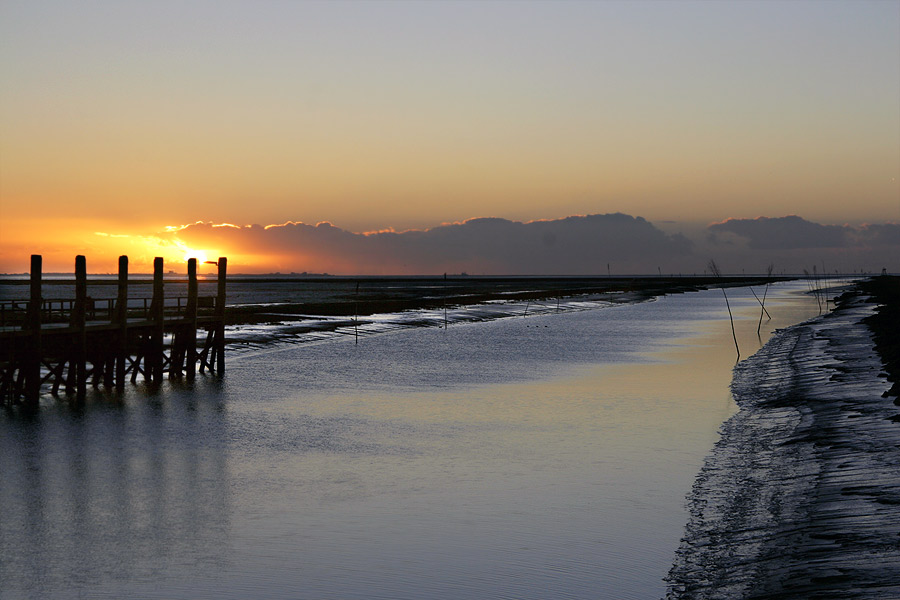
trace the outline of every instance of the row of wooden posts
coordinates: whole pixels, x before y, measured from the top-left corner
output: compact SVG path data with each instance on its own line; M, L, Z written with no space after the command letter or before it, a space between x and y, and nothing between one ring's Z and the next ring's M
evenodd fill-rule
M53 393L57 394L61 386L79 403L85 399L88 382L122 392L129 376L134 383L140 374L148 384L159 384L167 373L172 378L184 377L190 380L207 369L218 376L224 374L224 314L226 291L227 258L222 257L215 263L218 268L217 296L206 298L198 297L197 259L188 259L187 301L182 309L180 300L174 311L165 302L162 257L154 258L153 289L149 311L130 310L128 303L128 256L119 257L117 299L104 301L111 309L104 319L97 320L94 308L98 301L88 297L86 259L77 255L75 262L75 297L70 306L68 321L60 323L43 322L45 302L42 298L42 257L34 254L31 258L30 294L20 327L4 328L0 333L0 403L37 408L42 386L49 383ZM202 328L207 331L205 342L198 349L197 334Z

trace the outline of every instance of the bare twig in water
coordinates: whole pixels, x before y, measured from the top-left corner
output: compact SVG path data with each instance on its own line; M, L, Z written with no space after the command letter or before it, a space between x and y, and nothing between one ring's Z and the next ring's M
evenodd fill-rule
M443 328L446 332L448 325L447 309L446 298L446 288L442 297L442 303L444 315L444 319ZM445 275L445 282L446 280L446 273Z
M758 337L760 334L761 325L763 314L765 314L770 320L771 318L765 308L765 302L770 281L774 267L774 263L770 263L767 268L767 280L762 301L760 306L762 307L758 324L758 330L757 328Z
M820 295L822 293L821 286L819 281L819 277L816 265L813 265L813 273L814 287L816 295L817 302L819 307L819 312L821 313L823 308L822 305L822 299Z
M740 352L736 336L733 317L728 299L724 289L724 284L719 287L722 291L726 302L726 306L729 314L733 336L738 359L740 359ZM708 268L713 275L717 278L721 278L721 271L715 261L711 259L708 264Z
M813 293L816 300L819 311L821 314L821 303L819 297L818 290L814 284L814 277L808 270L804 268L803 272L806 278L808 289L810 293Z
M764 306L763 302L756 293L755 290L753 290L752 286L748 286L751 292L754 296L757 301L761 306L766 316L770 319L772 319L771 318Z

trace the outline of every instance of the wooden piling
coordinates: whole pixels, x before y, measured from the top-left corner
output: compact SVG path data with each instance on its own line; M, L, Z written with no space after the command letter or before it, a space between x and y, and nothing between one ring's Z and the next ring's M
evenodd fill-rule
M118 324L117 349L115 371L115 388L118 393L123 393L126 376L126 357L128 340L127 325L128 312L127 308L128 302L128 256L119 256L118 271L118 290L114 322Z
M224 320L226 296L227 257L219 257L218 262L217 295L215 307L215 315L217 318L215 324L216 331L215 340L216 368L216 374L221 377L224 373L225 369L224 349L225 345Z
M154 323L148 350L148 356L144 359L148 367L147 378L153 383L159 384L163 380L164 360L163 344L165 332L164 325L164 298L163 275L163 257L154 257L153 294L150 319Z
M74 344L70 369L75 368L76 402L80 403L84 401L86 394L86 333L87 295L86 272L86 257L82 255L77 255L75 265L75 301L69 325L74 329Z
M226 298L227 258L220 258L217 297L200 297L196 259L188 262L188 293L185 304L179 296L177 306L166 307L163 283L163 258L154 259L153 298L132 299L136 307L143 301L142 318L129 318L128 257L119 257L118 290L116 298L93 299L88 295L86 258L78 255L75 262L75 300L42 301L42 256L32 255L30 296L23 314L20 301L0 302L0 307L15 319L19 329L4 327L0 332L0 404L22 406L25 410L38 408L42 386L46 381L55 396L63 386L74 404L84 403L89 378L94 386L123 393L127 376L135 383L139 374L151 386L159 385L166 373L175 378L185 375L189 380L196 377L197 363L220 375L224 373L224 321ZM198 326L208 331L202 353L198 352L197 333Z
M30 272L30 295L24 329L29 330L29 338L26 344L26 349L20 373L24 378L24 396L26 408L35 409L39 406L40 387L41 327L42 291L41 287L42 269L42 256L32 254Z
M188 380L195 379L197 352L196 353L198 286L197 275L197 258L190 258L188 261L188 298L186 307L185 322L186 335L185 346L186 376Z

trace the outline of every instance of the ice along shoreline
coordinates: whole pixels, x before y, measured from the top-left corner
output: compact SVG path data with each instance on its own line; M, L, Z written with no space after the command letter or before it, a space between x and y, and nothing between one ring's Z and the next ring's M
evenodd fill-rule
M849 598L886 599L900 596L900 429L896 396L888 394L889 378L896 380L896 360L892 360L884 330L895 322L885 315L896 311L898 278L875 279L842 296L834 312L779 332L758 353L736 366L731 390L741 410L723 425L721 437L697 478L688 500L690 519L675 562L669 574L667 598ZM882 304L878 309L869 299L874 294ZM874 337L883 341L876 352Z

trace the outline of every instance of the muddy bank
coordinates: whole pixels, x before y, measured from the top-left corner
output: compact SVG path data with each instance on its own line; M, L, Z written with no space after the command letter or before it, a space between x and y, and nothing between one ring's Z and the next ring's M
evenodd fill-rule
M453 276L446 278L339 278L292 280L263 279L259 278L229 280L229 306L225 314L229 324L263 323L275 316L280 320L287 318L302 320L308 315L335 317L367 316L422 309L426 310L500 302L545 302L561 298L579 298L615 301L694 291L716 285L735 286L764 285L766 281L780 281L784 278L765 278L659 277L616 278L558 277L466 277ZM243 290L246 286L255 299L263 296L269 299L264 302L245 301Z
M860 285L861 292L870 296L868 301L875 304L874 314L866 318L866 322L873 333L876 349L883 359L885 370L884 377L892 384L888 395L894 397L897 404L897 397L900 393L900 277L894 276L879 276L864 282Z
M780 332L759 352L736 367L731 389L741 411L724 424L720 441L706 461L689 498L690 521L669 578L668 598L737 598L748 599L803 598L851 598L892 599L900 597L900 429L894 397L884 393L892 386L885 376L885 365L875 345L878 338L880 351L897 344L897 336L884 332L897 321L877 316L890 313L895 298L884 309L870 301L871 284L841 297L835 312ZM876 286L896 286L896 279L876 282Z
M226 311L226 339L235 350L253 349L276 343L305 343L339 335L364 336L411 327L443 327L462 322L488 321L501 318L593 309L613 304L637 302L668 294L684 293L721 285L727 287L754 285L760 288L768 281L764 278L660 277L610 278L568 277L451 277L447 279L420 277L390 278L338 278L294 280L260 279L229 281L229 305Z

